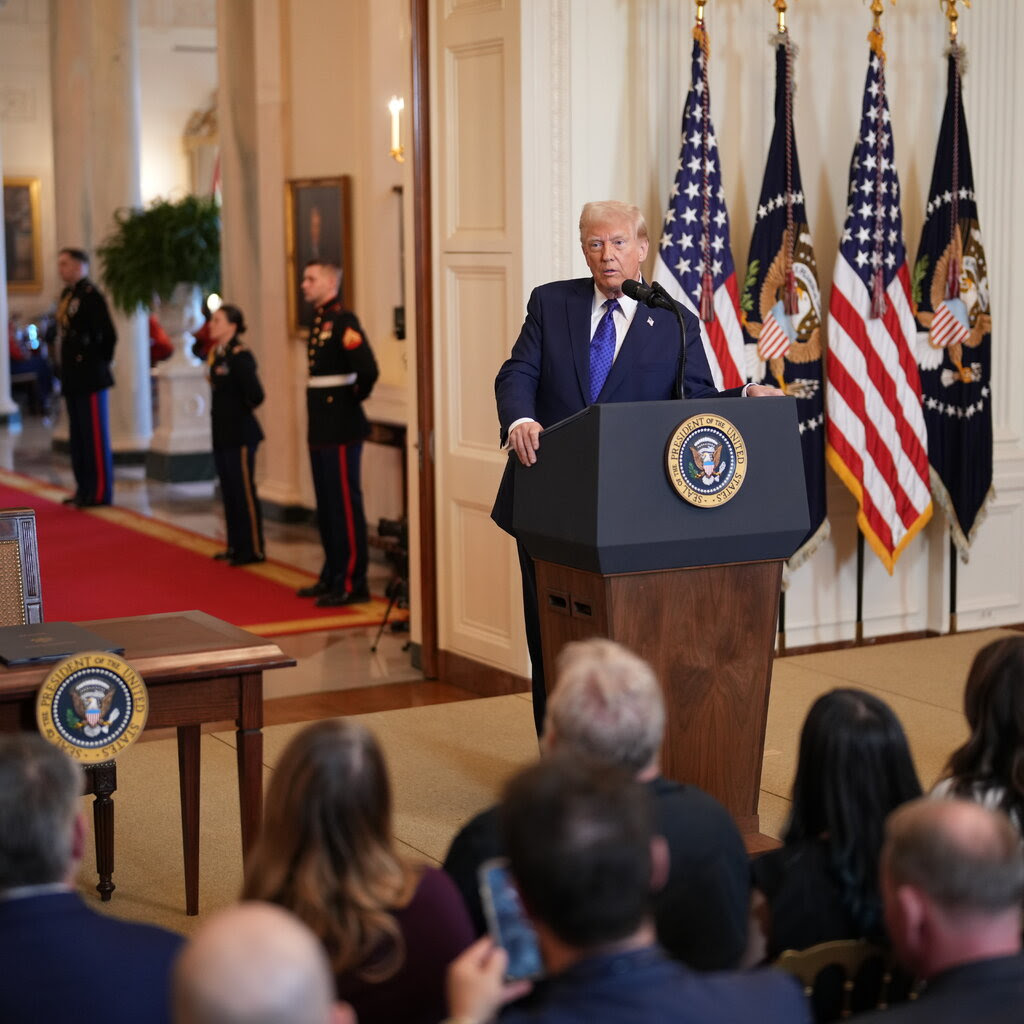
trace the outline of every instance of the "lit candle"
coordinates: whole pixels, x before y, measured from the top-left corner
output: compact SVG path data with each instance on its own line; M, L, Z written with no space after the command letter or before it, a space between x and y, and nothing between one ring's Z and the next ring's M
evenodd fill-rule
M404 108L404 99L393 95L388 104L388 108L391 114L391 155L397 156L401 155L400 132L400 113Z

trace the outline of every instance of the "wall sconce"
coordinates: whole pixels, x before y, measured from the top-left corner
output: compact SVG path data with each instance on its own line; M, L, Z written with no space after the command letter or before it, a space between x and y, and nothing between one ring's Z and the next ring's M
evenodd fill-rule
M404 162L404 150L401 144L400 121L400 115L405 106L403 97L392 96L388 103L388 107L391 117L391 141L390 156L400 163Z

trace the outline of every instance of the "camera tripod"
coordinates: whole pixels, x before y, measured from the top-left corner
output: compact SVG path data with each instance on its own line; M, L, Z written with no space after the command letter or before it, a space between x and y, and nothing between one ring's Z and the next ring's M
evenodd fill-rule
M379 643L392 611L396 605L400 607L408 607L409 594L407 577L396 574L392 578L385 591L385 596L389 597L389 602L373 643L370 649L371 653L376 653ZM403 628L408 628L408 624L404 622L397 622L392 624L392 631L398 631ZM402 651L407 651L410 645L410 640L403 645Z

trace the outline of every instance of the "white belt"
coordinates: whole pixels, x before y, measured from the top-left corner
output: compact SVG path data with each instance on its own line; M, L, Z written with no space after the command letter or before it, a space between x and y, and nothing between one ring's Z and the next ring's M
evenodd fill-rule
M328 388L344 386L355 384L357 379L357 373L344 374L309 377L307 384L307 388Z

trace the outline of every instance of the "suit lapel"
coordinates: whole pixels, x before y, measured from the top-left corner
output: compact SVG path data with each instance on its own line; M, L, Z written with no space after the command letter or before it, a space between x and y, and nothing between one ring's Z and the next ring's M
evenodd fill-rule
M581 409L589 404L589 353L591 316L593 304L594 288L593 278L573 282L577 285L566 298L566 307L568 332L581 398Z
M637 361L649 344L657 338L662 337L665 330L670 326L671 315L661 310L655 310L639 305L620 349L598 398L598 402L609 401L619 387L628 380Z

